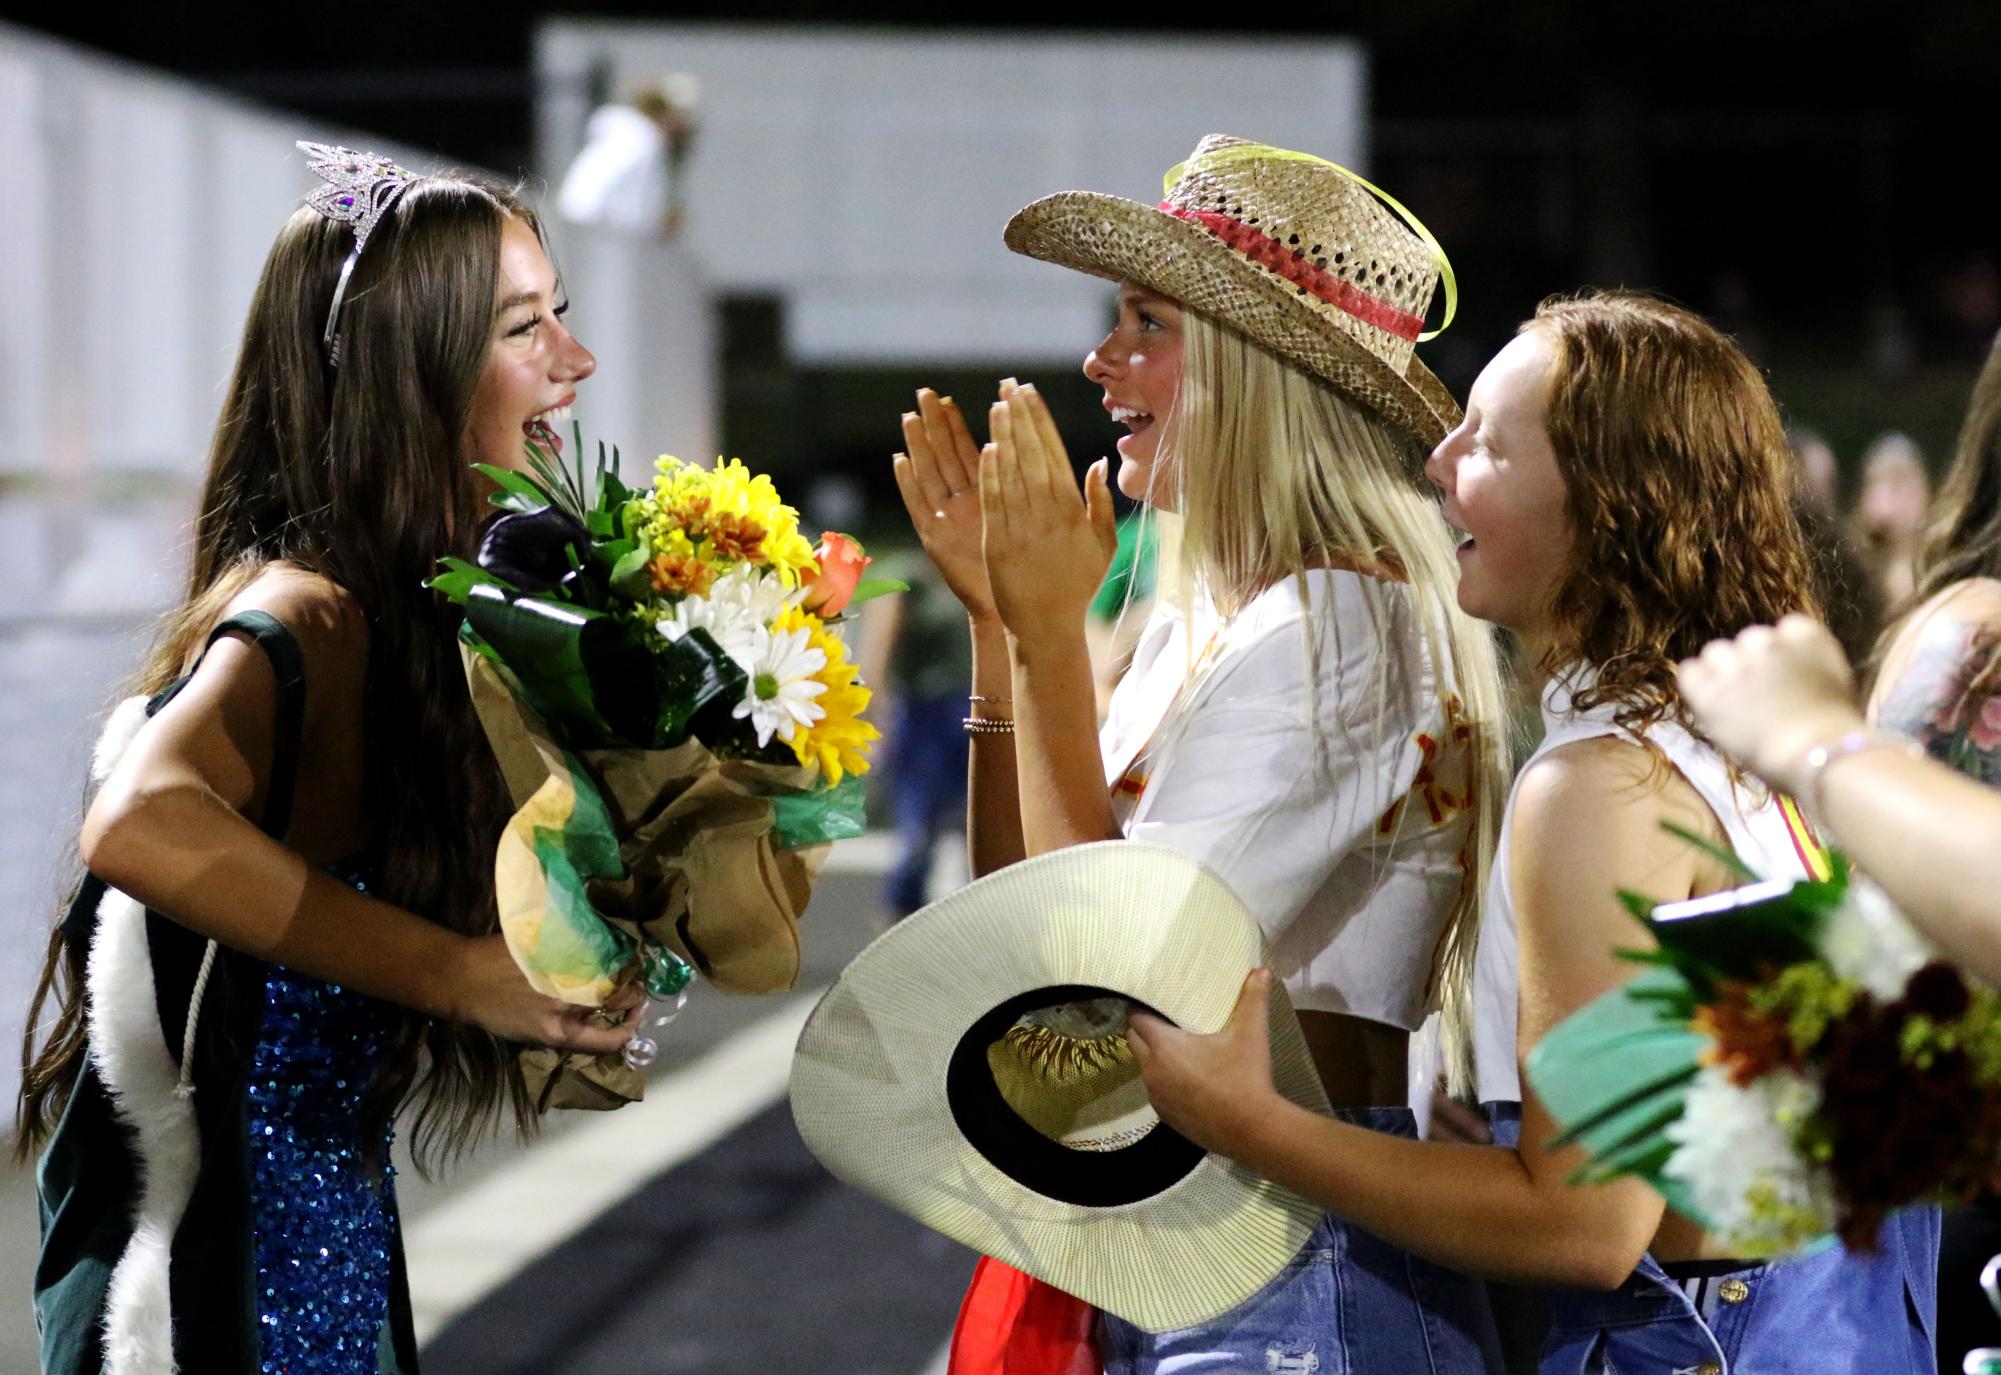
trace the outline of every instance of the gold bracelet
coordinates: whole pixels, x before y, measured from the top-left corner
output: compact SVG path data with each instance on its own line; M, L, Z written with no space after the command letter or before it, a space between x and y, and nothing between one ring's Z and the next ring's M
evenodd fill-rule
M1012 704L1012 699L1004 697L993 697L972 693L969 697L969 703L1007 706Z
M1014 734L1015 724L1012 719L975 717L969 716L963 721L963 728L966 734L975 736L987 735Z

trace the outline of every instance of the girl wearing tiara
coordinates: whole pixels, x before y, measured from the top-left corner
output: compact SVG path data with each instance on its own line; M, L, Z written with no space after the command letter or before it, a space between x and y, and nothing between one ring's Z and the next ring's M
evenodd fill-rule
M511 807L465 690L451 609L423 587L442 553L473 554L484 496L468 464L519 465L525 435L553 443L551 420L595 363L560 320L564 307L533 210L513 192L455 173L415 178L385 159L303 144L325 184L284 226L265 261L210 454L186 595L99 745L81 846L90 874L52 940L31 1015L18 1149L41 1149L42 1246L35 1295L45 1372L411 1371L416 1360L388 1158L393 1114L413 1100L419 1160L461 1150L502 1112L529 1121L510 1040L605 1053L624 1044L630 994L593 1013L531 992L495 932L492 853Z
M1458 408L1411 351L1444 261L1429 237L1344 171L1316 158L1213 135L1173 174L1159 209L1098 194L1067 192L1030 205L1006 229L1011 249L1119 283L1117 324L1083 366L1128 434L1119 441L1121 490L1182 522L1179 568L1161 571L1162 598L1098 732L1084 619L1115 545L1106 462L1094 464L1081 491L1040 396L1005 383L984 454L952 402L921 392L895 472L920 537L968 610L974 642L970 824L976 871L1073 844L1124 837L1185 850L1225 877L1263 926L1332 1103L1358 1131L1412 1137L1405 1064L1409 1035L1442 1003L1451 1032L1463 1036L1484 859L1502 795L1501 694L1490 634L1453 605L1451 546L1419 475L1424 452L1458 422ZM1114 1373L1198 1368L1453 1372L1489 1369L1491 1342L1476 1286L1329 1215L1288 1270L1234 1312L1196 1328L1153 1335L1109 1314L1098 1317L1095 1360ZM1006 1335L970 1330L963 1314L954 1367L968 1370Z
M1543 740L1513 785L1492 870L1476 977L1479 1097L1492 1107L1502 1148L1395 1140L1303 1114L1272 1092L1262 1041L1264 982L1254 973L1230 1026L1216 1037L1190 1037L1154 1018L1136 1018L1133 1042L1156 1109L1189 1136L1423 1257L1475 1274L1545 1286L1551 1329L1540 1367L1551 1375L1651 1371L1930 1375L1938 1212L1921 1208L1893 1217L1869 1257L1838 1249L1764 1266L1728 1256L1639 1180L1571 1187L1581 1149L1549 1147L1558 1129L1518 1074L1519 1061L1554 1024L1635 973L1615 952L1643 937L1615 897L1624 888L1667 901L1718 892L1739 882L1717 858L1664 829L1673 822L1770 877L1805 878L1817 843L1789 802L1745 777L1695 731L1676 684L1675 664L1716 638L1814 606L1810 560L1788 502L1791 464L1777 410L1755 365L1695 314L1633 293L1548 301L1475 381L1464 420L1433 450L1427 470L1444 495L1444 516L1467 534L1458 550L1460 606L1513 632L1542 683Z

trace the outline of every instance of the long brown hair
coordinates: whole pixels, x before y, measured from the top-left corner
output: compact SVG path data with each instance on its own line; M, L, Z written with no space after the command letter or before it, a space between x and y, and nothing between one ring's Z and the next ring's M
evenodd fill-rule
M2001 578L2001 336L1997 336L1974 386L1950 467L1936 495L1917 561L1914 590L1897 619L1879 638L1877 662L1911 614L1949 586L1976 577Z
M510 810L504 785L469 702L456 645L457 613L423 585L442 553L471 554L482 501L461 442L491 342L503 223L511 216L541 231L533 211L514 191L448 172L416 182L373 231L341 308L341 366L330 368L320 339L340 266L353 244L352 230L303 207L289 219L266 258L211 447L184 602L170 615L132 690L151 695L177 678L225 607L265 567L280 560L324 576L346 590L367 619L366 802L374 822L375 895L458 931L481 935L498 929L490 871L498 834ZM464 1149L511 1103L518 1124L531 1120L511 1051L488 1032L403 1010L394 1046L370 1091L365 1140L374 1140L413 1089L418 1103L412 1141L421 1162ZM17 1151L24 1156L51 1132L82 1070L86 1033L82 955L54 933L24 1035ZM58 1013L37 1050L36 1026L50 996Z
M1555 349L1546 424L1566 491L1575 549L1552 602L1556 633L1542 667L1552 672L1581 661L1596 669L1596 678L1575 699L1580 708L1616 702L1619 723L1635 731L1665 719L1689 726L1675 687L1674 666L1709 642L1796 611L1817 613L1812 565L1790 503L1791 459L1777 406L1755 365L1734 342L1696 314L1642 293L1611 291L1545 300L1521 332L1540 331Z

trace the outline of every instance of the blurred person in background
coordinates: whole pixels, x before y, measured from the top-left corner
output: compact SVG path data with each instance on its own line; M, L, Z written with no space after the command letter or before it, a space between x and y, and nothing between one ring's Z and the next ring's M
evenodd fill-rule
M1883 636L1867 707L1873 724L1922 743L1928 753L1989 787L2001 787L2001 340L1996 340L1976 381L1953 458L1933 508L1915 566L1913 605ZM2001 1346L2001 1324L1977 1282L1987 1257L2001 1251L2001 1207L1991 1197L1947 1214L1942 1255L1938 1347L1942 1366L1955 1369L1963 1353L1977 1346ZM1852 662L1864 662L1844 640Z
M698 82L691 74L676 73L638 90L628 102L602 105L589 117L585 142L564 174L555 199L559 215L572 222L610 227L631 233L675 237L685 223L687 163L697 130Z
M503 1116L531 1124L513 1041L609 1054L626 1042L638 992L621 988L608 1009L574 1008L530 990L496 931L493 854L512 804L465 687L454 609L424 586L442 554L475 555L488 485L468 464L521 465L528 435L545 443L595 360L561 323L565 305L532 208L513 191L456 173L417 177L370 155L304 144L325 185L284 225L264 264L210 451L186 593L99 744L80 847L89 872L50 940L24 1043L17 1152L38 1150L42 1237L35 1296L43 1372L409 1372L416 1357L389 1152L396 1112L413 1103L419 1162L460 1152Z
M1883 598L1873 570L1844 527L1838 515L1838 468L1835 454L1822 436L1810 429L1794 428L1787 430L1787 444L1793 459L1795 484L1792 505L1813 561L1817 594L1827 620L1846 652L1858 660L1870 652L1882 627Z
M961 725L964 690L972 666L963 608L928 559L916 553L886 559L880 575L908 583L908 592L880 601L868 619L868 660L863 677L878 686L877 717L885 722L884 772L895 827L897 855L885 881L884 901L892 919L898 919L926 905L927 887L940 839L950 837L963 843L968 754Z
M1623 889L1677 899L1725 891L1741 881L1717 856L1732 853L1762 873L1809 878L1805 830L1769 790L1741 788L1731 764L1697 733L1676 685L1676 664L1714 637L1814 604L1811 565L1791 510L1792 474L1776 407L1759 371L1732 341L1693 313L1632 292L1547 300L1473 383L1464 422L1434 449L1427 470L1444 494L1444 518L1461 529L1459 604L1513 631L1542 690L1545 736L1510 792L1483 918L1477 981L1479 1099L1493 1106L1495 1146L1397 1140L1297 1109L1272 1088L1261 975L1254 973L1226 1031L1198 1037L1136 1013L1133 1034L1151 1098L1165 1120L1188 1136L1415 1254L1465 1272L1541 1286L1551 1325L1539 1368L1548 1375L1747 1371L1760 1375L1929 1374L1937 1213L1915 1208L1887 1226L1875 1256L1830 1249L1775 1265L1731 1256L1640 1179L1576 1184L1583 1149L1567 1144L1519 1066L1549 1028L1634 975L1632 919L1614 898ZM1672 824L1709 842L1705 850L1668 831Z
M1413 352L1443 255L1341 169L1309 156L1213 134L1174 172L1160 208L1079 190L1048 197L1020 211L1005 232L1010 249L1119 283L1117 323L1083 362L1116 424L1120 491L1181 518L1180 550L1101 731L1084 625L1117 546L1109 458L1092 465L1081 487L1041 396L1005 382L989 416L994 441L983 454L954 404L925 390L904 420L897 484L925 547L967 609L974 635L971 815L975 869L982 873L1067 846L1115 839L1160 844L1201 859L1233 886L1267 934L1332 1106L1367 1134L1414 1135L1405 1074L1408 1037L1442 1001L1462 1037L1482 872L1504 783L1501 687L1492 636L1454 605L1451 540L1418 476L1424 450L1458 421L1458 406ZM1493 1369L1492 1335L1479 1286L1328 1214L1286 1271L1230 1313L1183 1330L1155 1334L1081 1304L1066 1335L1114 1374L1285 1368L1460 1375ZM1007 1361L1010 1328L983 1318L982 1286L1007 1269L983 1260L954 1338L955 1372Z
M1906 607L1915 587L1915 566L1923 534L1931 484L1921 450L1908 436L1894 432L1881 435L1865 452L1856 502L1850 518L1851 534L1875 582L1883 607L1896 611Z
M1839 467L1837 458L1832 448L1820 433L1809 428L1794 427L1787 430L1787 443L1793 457L1802 494L1831 517L1839 511Z

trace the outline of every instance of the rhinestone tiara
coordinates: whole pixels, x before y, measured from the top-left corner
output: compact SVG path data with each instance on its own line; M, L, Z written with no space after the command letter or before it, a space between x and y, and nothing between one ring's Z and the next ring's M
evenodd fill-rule
M302 140L295 145L307 155L309 167L323 184L310 191L305 202L322 217L354 228L354 246L344 261L333 296L322 340L332 366L339 367L338 317L349 279L373 229L409 186L420 178L385 156Z

